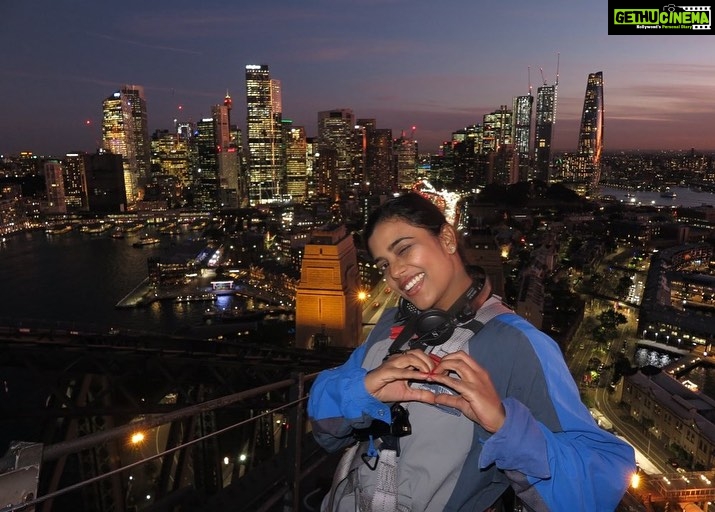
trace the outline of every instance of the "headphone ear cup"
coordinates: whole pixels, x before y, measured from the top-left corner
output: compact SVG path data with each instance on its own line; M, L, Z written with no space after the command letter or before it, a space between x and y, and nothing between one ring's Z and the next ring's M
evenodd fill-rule
M400 297L398 301L398 311L396 320L399 322L407 320L420 314L420 310L413 304L409 301L403 298L405 297Z
M455 324L454 320L450 314L440 309L430 309L420 313L415 322L415 333L419 342L432 346L436 346L442 344L450 338L455 328Z

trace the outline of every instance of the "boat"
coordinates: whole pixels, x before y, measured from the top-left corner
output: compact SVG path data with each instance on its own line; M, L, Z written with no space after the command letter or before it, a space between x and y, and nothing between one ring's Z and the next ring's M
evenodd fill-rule
M159 238L144 236L137 241L132 244L134 248L135 247L140 248L148 245L152 245L160 243L160 239Z
M205 301L212 301L215 299L215 295L211 293L203 293L199 294L177 296L173 302L180 303L194 302Z
M203 318L205 323L209 324L215 322L233 322L237 323L244 322L252 322L260 320L265 317L269 310L245 310L242 308L223 309L215 308L204 312Z
M663 198L667 198L672 199L676 197L676 194L670 190L671 189L667 187L663 189L662 189L660 193L660 197Z
M111 237L117 239L121 239L125 238L125 234L123 229L119 228L117 228L112 232Z
M49 227L44 232L49 235L55 235L64 234L72 231L72 224L62 224Z
M94 223L83 225L79 230L84 233L95 234L101 234L112 228L112 224L104 222L97 222L99 223Z

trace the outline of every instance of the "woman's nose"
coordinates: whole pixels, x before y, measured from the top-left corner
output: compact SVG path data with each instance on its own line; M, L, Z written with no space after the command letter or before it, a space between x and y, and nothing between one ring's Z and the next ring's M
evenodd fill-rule
M405 270L405 266L399 261L395 261L390 264L389 268L390 276L396 280L403 274Z

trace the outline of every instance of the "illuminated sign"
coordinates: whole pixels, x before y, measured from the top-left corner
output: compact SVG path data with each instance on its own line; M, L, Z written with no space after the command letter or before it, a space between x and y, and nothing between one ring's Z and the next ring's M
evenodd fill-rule
M609 0L609 11L608 34L613 35L642 34L666 34L671 35L678 34L701 35L713 33L711 19L713 8L709 5L693 5L657 4L646 7L629 8L627 3L620 2L617 9L614 2Z

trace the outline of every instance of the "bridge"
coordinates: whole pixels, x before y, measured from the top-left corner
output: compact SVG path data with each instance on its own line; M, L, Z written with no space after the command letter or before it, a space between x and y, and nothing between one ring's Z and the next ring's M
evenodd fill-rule
M277 346L218 342L132 333L104 333L52 326L24 324L0 327L0 376L5 390L0 399L0 439L16 440L4 462L28 459L17 454L35 454L35 461L26 467L0 472L0 497L2 504L13 503L2 512L18 510L56 511L175 510L209 511L230 509L239 511L308 510L308 504L330 480L336 460L313 443L304 410L310 385L320 370L342 363L348 354L341 350L311 351ZM28 468L36 468L35 488L16 496L18 474L28 474Z

